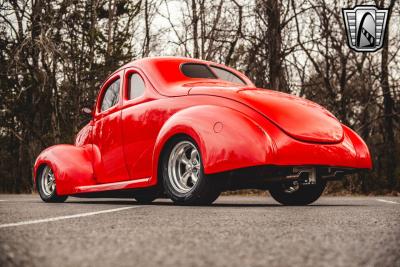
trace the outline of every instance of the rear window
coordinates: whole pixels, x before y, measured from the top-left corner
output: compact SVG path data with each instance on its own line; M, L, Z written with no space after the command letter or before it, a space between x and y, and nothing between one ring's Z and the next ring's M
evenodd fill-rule
M239 77L235 74L225 69L219 67L213 66L211 66L211 68L218 77L218 78L229 82L236 83L244 85L246 85L246 83Z
M188 77L195 78L208 78L215 79L217 78L209 68L207 65L194 63L186 63L181 66L181 70L184 75Z

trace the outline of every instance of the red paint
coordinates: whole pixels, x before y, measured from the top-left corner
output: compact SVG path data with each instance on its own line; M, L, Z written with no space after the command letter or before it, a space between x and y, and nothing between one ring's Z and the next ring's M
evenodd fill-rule
M286 133L298 140L323 143L337 143L343 140L343 130L338 120L330 113L319 105L308 100L291 95L274 91L264 89L248 88L223 88L213 91L201 86L194 86L190 91L190 95L201 94L205 94L219 96L229 98L245 104L257 110Z
M37 158L34 169L35 180L39 168L45 164L49 164L55 173L57 181L57 193L61 195L152 186L158 182L157 172L159 156L166 142L175 135L184 134L191 136L200 147L205 174L211 174L246 167L266 165L292 166L313 165L367 169L372 167L370 156L367 146L359 136L347 127L340 124L334 116L322 107L310 101L290 95L263 89L257 89L246 76L234 70L219 64L187 58L147 58L130 63L119 69L107 79L100 91L92 121L77 134L75 145L57 145L44 150ZM180 65L187 62L197 62L223 67L233 72L246 82L246 86L231 83L216 79L188 78L180 72ZM103 112L99 110L105 88L118 77L121 79L119 102L113 107ZM140 74L147 88L143 95L135 99L128 100L129 78L132 73Z

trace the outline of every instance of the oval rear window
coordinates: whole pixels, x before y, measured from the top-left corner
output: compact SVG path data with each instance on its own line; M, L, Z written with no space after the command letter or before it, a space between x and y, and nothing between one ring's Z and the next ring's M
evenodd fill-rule
M194 63L186 63L181 66L181 70L184 75L188 77L195 78L206 78L215 79L217 78L209 68L207 65Z

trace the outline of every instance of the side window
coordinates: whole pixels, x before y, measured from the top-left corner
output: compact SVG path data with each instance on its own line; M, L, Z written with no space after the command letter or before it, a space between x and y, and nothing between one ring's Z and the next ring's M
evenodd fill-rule
M143 95L145 90L145 84L143 80L139 74L135 73L134 73L130 76L129 81L129 86L128 99L133 99Z
M244 85L246 85L246 83L239 77L235 74L225 69L219 67L213 66L211 66L211 68L215 73L218 77L220 79L227 81Z
M115 81L110 85L108 87L105 91L101 106L101 111L104 111L116 105L119 99L119 93L120 83L120 79L118 79Z

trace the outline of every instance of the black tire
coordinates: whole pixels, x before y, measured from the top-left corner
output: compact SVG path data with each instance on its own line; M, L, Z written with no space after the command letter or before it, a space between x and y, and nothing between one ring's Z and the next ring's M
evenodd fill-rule
M205 175L203 169L203 164L201 158L201 153L195 141L191 138L187 136L179 136L168 142L161 156L161 163L159 172L162 179L165 192L170 199L176 204L183 205L210 205L218 198L221 192L221 184L217 178ZM188 142L194 146L197 150L200 162L198 162L200 167L197 171L198 178L192 188L187 192L179 192L174 188L173 181L168 172L168 164L171 153L176 145L182 142Z
M67 195L61 195L61 196L57 194L56 185L55 181L56 181L55 175L54 174L50 166L46 165L42 167L41 167L37 175L37 182L36 184L39 195L44 202L53 203L61 203L65 201L68 197ZM45 188L44 183L44 179L46 179L46 176L50 174L54 175L53 176L54 182L54 189L49 192L48 189Z
M161 192L160 188L158 186L153 188L148 188L140 190L134 193L134 197L137 202L141 204L149 204L159 197Z
M316 201L322 194L326 186L326 181L317 180L317 183L314 185L299 185L299 190L289 193L285 191L285 184L277 184L272 186L269 190L271 196L278 202L284 205L298 206L311 204Z

